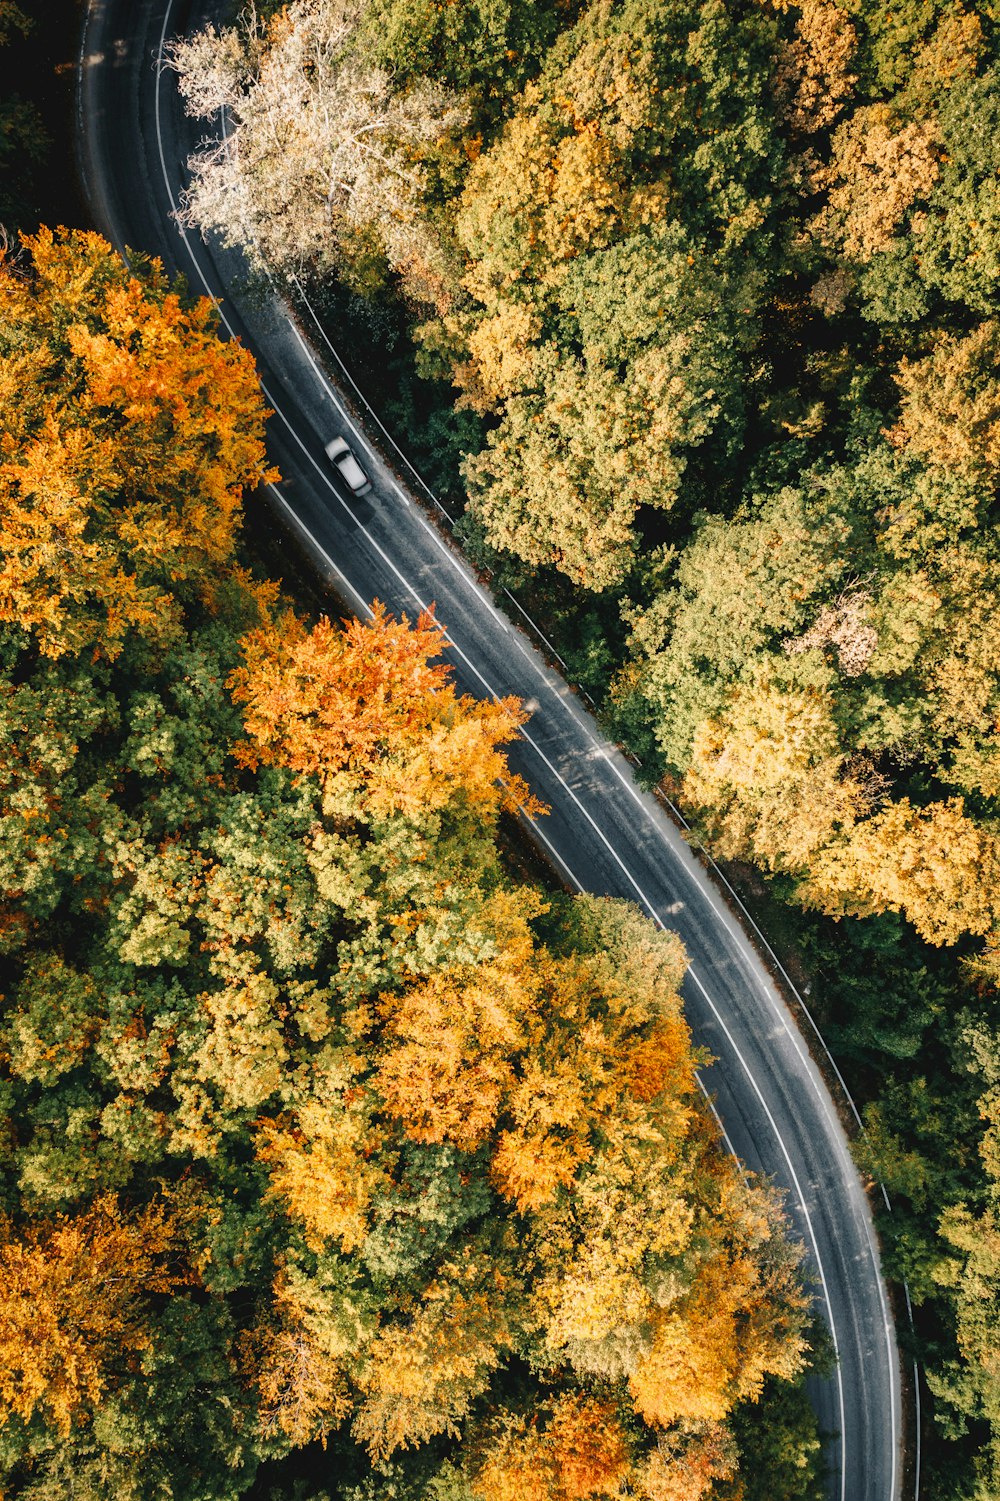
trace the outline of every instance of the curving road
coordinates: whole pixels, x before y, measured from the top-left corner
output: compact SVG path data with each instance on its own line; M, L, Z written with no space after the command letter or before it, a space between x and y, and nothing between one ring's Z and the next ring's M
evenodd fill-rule
M534 708L532 719L509 759L552 810L534 832L567 882L577 888L633 899L658 922L679 932L691 960L684 1000L694 1035L718 1060L704 1075L731 1147L752 1169L771 1176L784 1191L839 1358L834 1376L813 1386L814 1400L826 1433L830 1501L898 1501L902 1486L899 1358L868 1204L829 1093L788 1008L717 887L654 799L637 789L628 766L568 688L474 578L358 429L307 343L277 301L265 306L240 296L241 257L178 230L172 216L195 135L179 104L173 76L159 65L165 38L213 19L218 0L90 0L83 40L79 92L79 149L84 183L96 222L117 247L153 252L200 291L221 300L224 326L254 351L273 416L269 425L269 452L285 478L272 498L330 586L359 613L375 598L410 614L433 601L447 626L459 687L478 696L518 694ZM322 444L337 432L348 433L374 481L374 492L359 502L339 484L324 456Z

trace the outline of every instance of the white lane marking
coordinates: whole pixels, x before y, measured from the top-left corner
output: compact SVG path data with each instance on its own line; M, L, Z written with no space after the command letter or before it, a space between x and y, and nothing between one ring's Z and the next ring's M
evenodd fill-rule
M345 590L354 599L355 605L366 618L371 619L375 616L372 608L309 530L275 484L269 483L267 487L287 513L299 531L304 534L312 548L318 553Z
M293 272L291 278L314 324L346 378L376 424L432 502L450 522L452 517L396 440L385 426L377 412L372 408L327 334L297 276Z
M555 659L565 671L569 672L568 665L545 634L519 602L509 588L503 585L503 592L515 607L529 623L538 636L544 643Z
M809 1020L832 1067L860 1127L864 1129L854 1101L809 1009L756 923L709 852L705 851L714 871L724 883L759 936ZM655 820L631 780L624 775L606 746L593 732L568 695L555 694L564 704L577 726L591 742L626 791L640 807L645 818L656 828ZM369 412L429 495L442 510L440 503L360 391L328 336L297 277L294 277L295 285L316 327ZM289 319L290 326L318 380L361 441L367 443L366 438L353 423L340 401L338 394L303 337L294 319ZM452 552L429 524L421 517L423 526L481 600L504 627L508 629L494 601L467 569L462 567ZM542 630L507 587L503 585L503 592L532 628L564 670L569 671L565 661ZM722 923L727 927L730 915L716 902L710 885L701 883L695 882ZM790 1030L783 1010L775 1005L773 997L768 992L768 1001L800 1056L804 1058L797 1035ZM828 1101L812 1070L808 1069L811 1081L829 1119L836 1119ZM516 643L534 671L539 672L538 665L529 650L514 636ZM391 481L396 493L409 505L408 500L398 485ZM671 806L681 822L689 826L671 801ZM894 1368L890 1333L889 1354L890 1368ZM583 690L592 707L596 706L590 694ZM668 851L676 861L677 856L667 843ZM888 1197L883 1186L882 1191L888 1206Z
M734 1053L739 1060L780 1147L797 1194L805 1221L826 1303L829 1309L830 1300L820 1252L808 1207L792 1161L768 1104L737 1044L711 997L693 967L689 965L687 973L698 987L725 1035ZM837 1363L836 1367L841 1421L841 1444L842 1456L841 1495L842 1501L846 1496L846 1464L844 1460L844 1421L845 1409L842 1372L836 1330L831 1319L831 1331Z
M710 997L693 971L689 970L718 1019L740 1062L771 1123L783 1155L792 1175L804 1214L810 1227L810 1235L823 1288L834 1345L837 1350L837 1340L832 1307L829 1298L818 1250L812 1230L807 1208L791 1163L791 1159L761 1092L745 1060L733 1041L730 1034ZM656 922L663 927L654 906L607 838L561 775L544 754L538 745L526 731L522 731L525 740L529 743L552 774L557 783L562 786L570 798L590 825L622 871L629 883L639 896L644 906ZM426 608L416 591L404 577L384 552L364 526L356 518L300 439L279 404L273 398L262 381L262 388L269 404L281 418L290 433L318 473L320 477L367 538L370 544L396 576L399 581L421 607ZM168 0L161 32L158 56L158 69L155 100L156 131L161 169L165 186L175 215L177 210L177 203L173 193L166 167L162 134L160 104L160 76L162 71L163 51L174 0ZM638 793L624 777L608 752L585 723L579 717L571 704L567 703L567 708L580 727L595 746L616 776L630 793L649 819L649 813ZM206 293L219 309L221 320L229 331L231 337L235 337L234 331L205 277L199 263L188 242L186 232L178 226L180 236ZM428 527L441 549L449 558L459 573L474 589L492 613L498 613L495 606L477 583L470 578L441 539L437 537L432 528ZM470 670L480 681L494 699L500 697L485 678L460 649L455 647L456 654L460 656ZM843 1453L846 1442L846 1436L843 1431L844 1426L844 1414L842 1376L838 1364L838 1382L842 1420L841 1445ZM299 331L292 321L292 327L298 341L303 347L314 369L316 365ZM787 1021L778 1010L779 1017L794 1046L800 1051L794 1033L789 1030ZM361 596L339 568L330 561L331 565L359 599ZM554 693L551 686L536 664L532 663L539 675L543 678L550 695L559 700L562 696ZM328 556L303 523L302 529L321 553L328 558ZM885 1317L885 1299L877 1269L878 1262L874 1262L881 1300L883 1304L883 1316ZM846 1464L842 1461L842 1497L846 1484ZM710 903L720 917L723 915L715 905L709 891L705 892ZM895 1469L896 1457L894 1448L893 1455L893 1479L892 1492L895 1493ZM345 411L344 416L352 431L357 434L357 429ZM866 1222L866 1235L874 1258L874 1248L871 1243L871 1237ZM765 992L768 996L772 1009L777 1010L767 988ZM670 854L676 859L677 857L667 843L663 841ZM291 510L284 498L279 496L283 505ZM820 1096L825 1108L828 1108L821 1091ZM893 1364L890 1358L890 1371L892 1380ZM530 653L524 652L525 657L531 662ZM813 1085L818 1091L818 1083L813 1079ZM653 821L654 831L660 832ZM341 404L337 401L338 408L343 412ZM320 376L324 383L328 386L324 376ZM807 1072L812 1076L812 1070L807 1068ZM544 840L548 846L550 841Z

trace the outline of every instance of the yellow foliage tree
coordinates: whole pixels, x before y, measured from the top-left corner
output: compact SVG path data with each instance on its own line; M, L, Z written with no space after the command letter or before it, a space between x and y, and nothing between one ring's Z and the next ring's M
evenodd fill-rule
M280 1276L275 1284L273 1300L262 1321L241 1336L240 1352L249 1384L256 1390L259 1400L258 1424L268 1439L279 1432L294 1446L325 1440L329 1433L341 1425L352 1408L343 1368L343 1349L328 1339L296 1297L294 1287Z
M850 827L867 806L866 787L846 764L833 716L833 695L818 688L785 687L763 679L733 690L723 716L703 722L696 733L690 767L684 783L684 796L691 806L704 809L717 849L732 856L748 849L769 869L800 871Z
M736 1446L729 1431L723 1425L703 1425L660 1434L656 1447L637 1470L635 1482L638 1495L645 1501L704 1501L715 1493L715 1481L732 1479L737 1469Z
M511 1057L524 1046L527 1020L534 1006L532 967L516 961L509 951L478 966L434 973L416 988L398 996L384 996L381 1009L387 1021L386 1033L393 1045L382 1052L374 1083L391 1114L399 1119L412 1140L431 1142L450 1141L465 1150L473 1150L490 1136L502 1101L514 1085Z
M794 1372L803 1347L802 1341L775 1339L768 1328L778 1292L802 1307L805 1299L792 1293L789 1265L776 1264L762 1275L760 1258L750 1255L750 1242L726 1250L700 1265L691 1289L675 1303L655 1313L650 1346L628 1379L638 1413L649 1423L659 1427L720 1424L736 1402L759 1397L766 1374L789 1375Z
M866 263L874 254L887 249L911 208L928 197L938 177L942 152L937 124L933 119L900 121L888 104L876 103L859 108L834 132L830 165L818 170L816 186L827 186L827 204L812 223L813 232L825 243L855 261Z
M862 915L889 910L904 913L925 940L936 945L955 943L964 933L986 935L1000 922L1000 843L995 833L966 815L961 797L916 808L904 797L855 827L847 841L821 853L805 885L805 894L829 911Z
M458 1434L457 1424L488 1385L490 1374L501 1362L512 1334L506 1304L515 1297L519 1287L499 1243L484 1246L467 1243L462 1252L443 1263L404 1323L385 1324L368 1347L357 1378L362 1398L353 1423L354 1433L375 1459L382 1459L401 1448L417 1446L438 1433Z
M113 1196L103 1196L82 1214L16 1226L6 1217L0 1227L0 1423L13 1415L27 1423L37 1411L55 1430L67 1435L73 1423L88 1417L123 1369L135 1368L151 1339L146 1317L149 1296L170 1291L181 1278L166 1257L175 1242L175 1230L163 1205L152 1204L134 1216L124 1214Z
M901 394L900 420L890 435L895 443L932 466L950 470L971 480L987 480L992 486L1000 475L1000 379L997 374L1000 357L1000 324L989 319L964 337L944 333L936 340L932 353L919 360L903 360L896 377Z
M775 83L782 114L793 132L804 135L829 127L842 111L856 81L850 66L857 43L856 31L846 11L832 0L802 0L795 26L795 35L779 52Z
M259 1126L257 1154L269 1170L272 1192L286 1204L289 1215L303 1226L308 1244L318 1251L334 1239L347 1254L361 1246L367 1234L369 1205L387 1179L378 1154L383 1141L373 1118L374 1099L358 1089L340 1099L307 1099L288 1120L263 1120Z
M45 229L25 242L31 269L26 276L8 259L0 261L0 617L35 632L42 652L53 657L90 645L113 658L131 630L163 641L177 631L179 586L209 595L219 570L231 564L243 490L268 477L263 440L264 410L252 358L241 346L218 339L216 310L208 298L186 307L155 264L140 277L132 274L98 235L79 232L56 235Z

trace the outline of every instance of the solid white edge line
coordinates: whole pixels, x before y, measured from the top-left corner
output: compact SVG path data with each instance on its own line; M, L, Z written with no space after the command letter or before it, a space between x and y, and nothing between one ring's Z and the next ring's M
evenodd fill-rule
M269 482L267 488L286 512L296 527L306 538L310 547L321 556L324 562L349 596L353 597L355 606L364 617L372 620L374 613L372 608L309 530L275 484Z
M711 997L693 967L689 965L687 972L700 990L739 1061L777 1140L800 1202L828 1311L830 1307L829 1294L819 1248L808 1207L794 1167L774 1118L751 1070ZM846 1499L846 1465L844 1461L845 1438L844 1429L845 1408L842 1373L839 1358L839 1345L832 1317L829 1321L837 1363L837 1382L842 1425L840 1439L842 1459L841 1470L841 1501Z

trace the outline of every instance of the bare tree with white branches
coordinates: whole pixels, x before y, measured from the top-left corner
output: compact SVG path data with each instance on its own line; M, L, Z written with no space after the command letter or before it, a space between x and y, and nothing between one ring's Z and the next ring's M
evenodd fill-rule
M221 121L220 137L205 141L188 162L193 175L179 216L188 227L217 231L226 243L243 245L256 268L283 271L328 267L343 261L360 234L373 234L391 264L398 268L435 255L433 238L422 212L425 178L420 153L461 127L467 115L459 97L424 81L400 93L388 71L366 65L353 49L364 7L356 0L296 0L267 23L251 3L235 28L209 29L172 43L167 62L178 72L188 114Z

